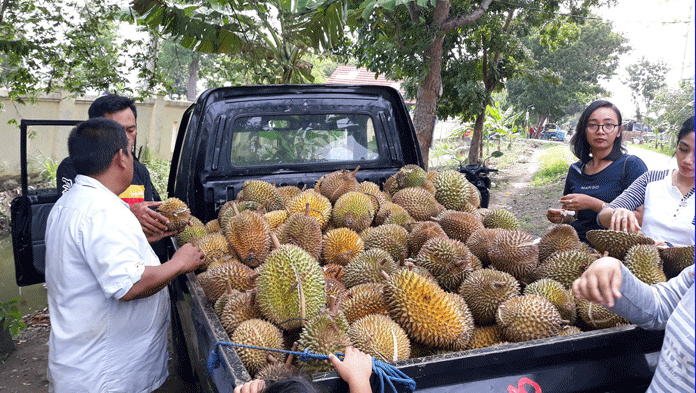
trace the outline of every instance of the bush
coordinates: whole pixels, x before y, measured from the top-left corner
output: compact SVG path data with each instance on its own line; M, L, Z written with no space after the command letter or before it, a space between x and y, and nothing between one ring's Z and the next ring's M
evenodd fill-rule
M558 181L564 177L567 173L570 165L570 160L567 146L556 146L543 153L539 160L540 164L540 170L535 174L531 183L534 186L538 186L547 185Z
M19 333L21 329L24 329L28 326L23 322L21 314L16 304L20 299L12 299L6 302L0 302L0 321L2 321L1 330L9 330L12 336L16 337Z

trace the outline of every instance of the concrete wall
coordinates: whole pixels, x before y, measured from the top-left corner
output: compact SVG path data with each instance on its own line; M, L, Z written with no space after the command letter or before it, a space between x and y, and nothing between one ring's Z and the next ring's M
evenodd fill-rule
M0 90L0 102L3 108L0 112L0 146L0 178L20 175L20 140L19 123L21 119L42 120L79 120L86 119L89 106L98 96L72 97L68 94L54 93L40 97L36 103L18 104L9 100L6 91ZM177 132L184 111L190 106L192 102L166 100L160 96L137 103L138 120L137 148L146 147L155 155L161 159L170 160L172 155ZM57 127L36 126L28 128L29 134L33 135L28 141L28 163L30 173L41 172L45 160L51 159L58 163L67 156L67 137L72 127ZM17 125L7 123L13 119L17 121Z

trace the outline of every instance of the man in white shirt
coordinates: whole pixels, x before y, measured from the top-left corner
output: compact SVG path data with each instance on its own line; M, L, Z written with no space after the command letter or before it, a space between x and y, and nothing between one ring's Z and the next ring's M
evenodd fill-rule
M48 372L49 392L152 392L167 379L167 335L170 311L169 295L166 286L175 277L195 270L202 262L203 255L199 248L188 244L178 250L169 262L161 264L150 246L138 221L125 202L118 197L130 184L133 176L133 158L124 127L115 121L103 118L95 118L82 123L71 131L68 141L69 153L78 174L74 186L57 201L48 218L46 233L46 279L51 325Z

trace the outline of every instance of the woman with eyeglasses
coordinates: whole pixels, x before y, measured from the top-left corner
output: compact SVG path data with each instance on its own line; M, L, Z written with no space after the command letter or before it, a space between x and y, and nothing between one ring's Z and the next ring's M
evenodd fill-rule
M676 159L679 169L652 170L639 177L632 185L600 212L598 220L602 226L612 229L633 232L641 230L642 234L668 246L683 246L694 245L695 239L694 228L694 152L695 148L694 135L694 115L683 123L677 137ZM642 225L633 212L636 206L644 205Z
M579 160L571 165L567 176L563 196L560 200L561 208L549 208L546 216L552 223L568 223L574 227L581 241L587 242L586 231L603 228L597 223L597 215L606 205L617 197L641 175L647 171L646 165L640 158L627 154L622 145L622 117L618 108L609 101L599 100L590 104L581 115L570 143L573 153ZM640 213L636 211L635 215L640 221Z

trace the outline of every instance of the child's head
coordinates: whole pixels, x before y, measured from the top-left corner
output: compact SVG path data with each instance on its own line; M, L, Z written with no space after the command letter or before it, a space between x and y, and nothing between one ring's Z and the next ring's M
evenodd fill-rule
M268 385L262 392L265 393L324 393L320 385L315 384L305 377L299 376L295 376L290 378L276 381Z

